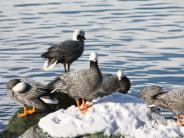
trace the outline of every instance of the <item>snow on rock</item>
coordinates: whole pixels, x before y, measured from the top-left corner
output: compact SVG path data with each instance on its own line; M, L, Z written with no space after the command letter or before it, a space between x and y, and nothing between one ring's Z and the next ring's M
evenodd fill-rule
M150 119L150 111L144 103L138 98L134 96L127 94L126 95L118 93L113 94L93 101L93 107L89 108L85 115L80 113L74 105L65 110L62 109L48 115L41 119L38 125L42 129L53 137L73 137L81 135L97 133L102 132L106 135L122 135L129 138L133 137L140 138L156 138L175 137L179 137L183 136L184 132L184 127L178 127L173 120L167 120L167 126L157 123L156 124L154 120Z

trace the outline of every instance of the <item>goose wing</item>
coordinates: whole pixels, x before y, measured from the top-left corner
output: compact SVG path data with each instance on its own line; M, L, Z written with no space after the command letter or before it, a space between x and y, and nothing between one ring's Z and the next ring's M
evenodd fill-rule
M59 60L61 57L66 56L70 56L74 54L75 53L79 53L79 51L83 50L79 41L69 40L62 42L61 44L50 47L47 52L43 53L41 56L41 57L46 58L55 58Z
M31 80L22 80L30 86L30 87L25 96L25 98L29 99L33 99L38 98L41 96L45 95L49 95L49 91L46 86L38 82Z
M53 82L52 84L54 84L51 86L55 86L53 88L63 92L65 93L69 93L73 95L78 95L80 93L84 93L86 90L86 92L92 89L93 89L93 85L94 85L93 79L88 79L92 76L90 76L90 71L88 70L83 70L79 71L76 71L67 73L61 76L56 78Z

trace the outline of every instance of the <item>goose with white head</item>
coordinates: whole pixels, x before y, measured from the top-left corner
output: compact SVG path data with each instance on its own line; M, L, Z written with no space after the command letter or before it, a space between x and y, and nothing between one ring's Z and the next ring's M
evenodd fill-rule
M54 98L53 97L52 95L45 85L43 85L34 81L28 80L16 79L12 79L7 83L6 88L7 95L12 99L19 103L23 104L24 106L24 112L17 115L17 117L23 117L27 115L32 114L37 111L39 112L46 111L50 111L49 103L50 104L57 104L58 102L58 100ZM27 106L31 106L32 107L31 111L30 108L28 111Z
M79 58L82 54L84 50L84 40L86 40L85 36L85 32L82 30L75 30L73 34L73 40L67 40L57 45L55 45L51 47L44 53L40 56L42 57L46 59L48 59L47 60L44 65L43 69L47 71L47 70L51 70L56 64L61 63L65 66L64 67L65 72L69 72L70 70L70 65Z
M128 77L124 74L122 70L118 70L116 75L112 74L103 74L103 80L102 84L100 88L97 92L96 98L100 96L108 95L113 93L115 92L119 92L125 94L127 94L130 89L131 85L131 83Z
M119 87L117 91L121 93L127 94L131 87L131 83L129 78L124 74L122 70L118 70L117 73L117 75Z
M48 87L52 88L59 92L63 92L69 94L69 96L70 96L76 100L77 106L81 112L85 112L87 108L86 101L92 101L90 100L94 99L94 92L101 86L102 80L102 75L100 70L98 66L98 58L96 52L92 52L90 55L89 59L90 61L90 67L89 69L76 71L66 73L58 77L53 81L48 84ZM82 98L82 108L80 108L80 106L79 99Z

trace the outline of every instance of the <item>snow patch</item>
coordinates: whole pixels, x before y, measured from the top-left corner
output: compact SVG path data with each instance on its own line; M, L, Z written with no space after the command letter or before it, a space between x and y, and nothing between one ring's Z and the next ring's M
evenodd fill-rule
M122 135L130 138L134 137L139 138L154 138L175 137L179 137L183 136L184 132L184 128L177 126L175 121L171 120L167 120L167 126L157 123L150 118L151 113L148 107L138 98L134 96L127 94L126 95L118 93L113 94L102 98L101 99L93 100L93 107L89 108L85 115L80 113L74 105L65 110L62 109L48 115L41 119L38 125L42 128L44 132L48 132L51 136L56 137L73 137L81 135L90 134L101 132L108 136L111 135Z

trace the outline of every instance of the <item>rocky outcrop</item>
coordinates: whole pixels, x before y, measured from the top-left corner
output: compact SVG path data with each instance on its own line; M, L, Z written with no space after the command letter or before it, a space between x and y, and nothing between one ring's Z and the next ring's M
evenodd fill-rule
M67 95L65 94L56 94L56 96L59 100L59 104L51 107L52 111L49 112L35 113L33 115L29 115L25 117L21 118L17 118L17 113L19 113L23 112L23 108L18 109L18 110L15 114L10 120L8 125L6 126L4 130L0 136L2 138L16 138L21 135L28 130L30 127L35 128L31 126L38 124L39 120L43 117L50 113L59 109L65 109L70 106L75 104L75 100L74 100Z

